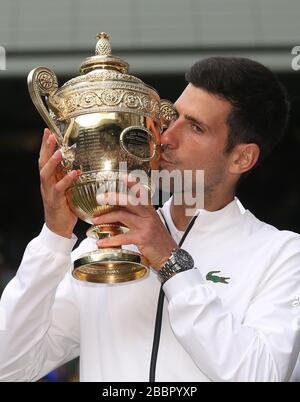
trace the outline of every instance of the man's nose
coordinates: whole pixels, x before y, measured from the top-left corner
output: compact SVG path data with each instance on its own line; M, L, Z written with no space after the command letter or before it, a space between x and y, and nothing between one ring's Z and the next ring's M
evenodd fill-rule
M175 122L171 122L170 126L164 131L161 137L161 143L163 147L164 148L168 147L169 148L174 149L178 147L179 141L179 133L178 124L176 120Z

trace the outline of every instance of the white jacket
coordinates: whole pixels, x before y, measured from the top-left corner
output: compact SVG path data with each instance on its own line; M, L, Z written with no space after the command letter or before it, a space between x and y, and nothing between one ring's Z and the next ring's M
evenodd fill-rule
M221 210L213 212L202 210L183 246L193 257L197 268L176 275L165 283L164 290L166 295L156 373L156 381L289 381L298 356L300 344L300 236L291 232L279 230L258 220L241 206L237 199ZM148 377L158 296L160 287L156 272L151 271L148 277L134 282L112 285L84 283L73 279L70 273L72 249L76 240L63 238L50 232L45 225L40 235L29 243L16 276L7 286L2 296L0 307L0 381L35 381L56 367L80 354L80 381L148 381ZM73 258L86 251L96 248L95 241L86 238L73 253ZM230 278L227 284L205 280L210 271L222 271L217 276ZM169 213L170 201L162 208L175 238L176 232Z

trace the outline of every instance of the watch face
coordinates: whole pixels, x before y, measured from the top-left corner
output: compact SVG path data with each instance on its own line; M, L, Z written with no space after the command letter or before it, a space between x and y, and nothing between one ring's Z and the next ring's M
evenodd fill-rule
M191 255L186 251L182 249L177 249L173 252L177 264L184 269L190 269L194 267L194 261Z

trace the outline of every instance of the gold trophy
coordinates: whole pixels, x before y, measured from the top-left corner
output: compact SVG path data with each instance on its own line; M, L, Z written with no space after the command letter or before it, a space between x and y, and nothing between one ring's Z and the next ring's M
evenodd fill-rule
M118 57L112 55L108 34L99 33L95 55L86 59L80 67L80 75L70 80L59 88L56 75L46 67L37 67L28 74L28 85L31 98L38 111L51 131L55 134L58 146L62 153L62 167L65 174L74 169L79 169L81 173L74 185L68 189L67 196L70 207L78 217L88 223L92 224L92 218L112 210L115 206L98 204L97 199L98 194L112 191L121 192L127 191L126 185L120 176L138 169L144 171L148 180L152 169L156 169L160 150L160 134L174 116L174 110L170 101L161 100L157 92L137 78L128 74L128 63ZM144 277L148 270L147 260L140 253L119 247L97 249L80 256L74 263L73 276L79 280L100 283L116 283L135 280ZM128 229L120 224L93 225L87 232L87 236L99 239L118 234L125 233ZM151 182L147 180L142 185L151 190Z

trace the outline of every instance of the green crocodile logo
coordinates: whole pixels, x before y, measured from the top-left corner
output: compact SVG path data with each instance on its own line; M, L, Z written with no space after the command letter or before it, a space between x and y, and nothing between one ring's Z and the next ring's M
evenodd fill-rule
M211 281L215 283L221 283L228 284L228 282L226 281L230 280L230 277L221 277L217 275L213 275L219 273L222 271L209 271L206 276L206 280Z

